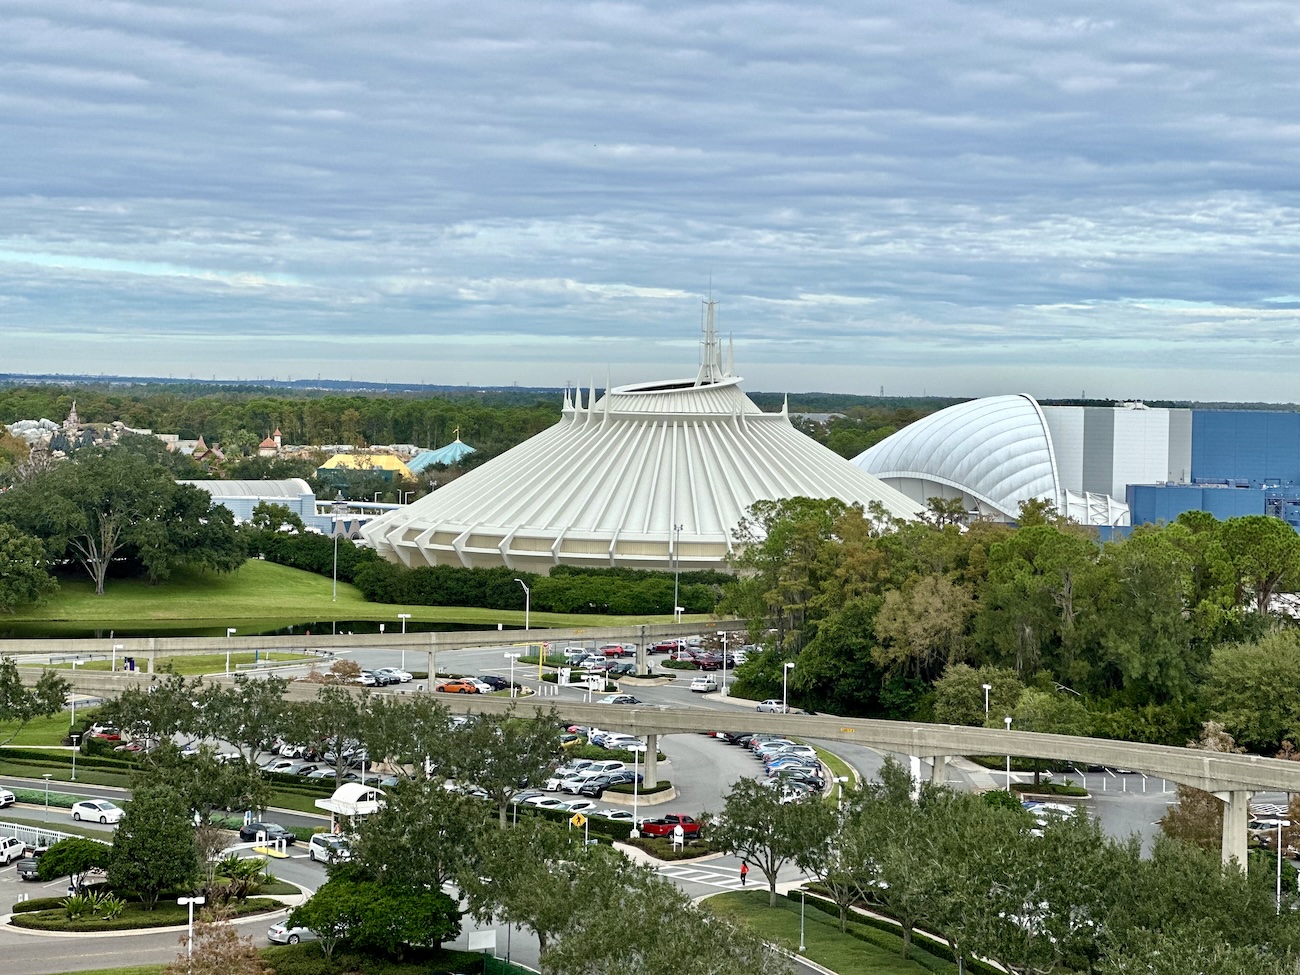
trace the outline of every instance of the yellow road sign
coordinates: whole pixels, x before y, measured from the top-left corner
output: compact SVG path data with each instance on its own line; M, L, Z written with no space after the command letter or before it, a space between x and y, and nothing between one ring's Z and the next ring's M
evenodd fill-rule
M586 824L587 820L585 816L580 812L573 814L569 822L575 827L581 828Z

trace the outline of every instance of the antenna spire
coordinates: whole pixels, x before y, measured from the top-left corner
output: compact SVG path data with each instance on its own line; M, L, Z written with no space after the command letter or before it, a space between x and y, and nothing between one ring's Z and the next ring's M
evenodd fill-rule
M704 317L701 347L701 362L695 383L697 387L721 382L729 373L724 371L721 359L721 351L714 320L717 303L710 298L704 304Z

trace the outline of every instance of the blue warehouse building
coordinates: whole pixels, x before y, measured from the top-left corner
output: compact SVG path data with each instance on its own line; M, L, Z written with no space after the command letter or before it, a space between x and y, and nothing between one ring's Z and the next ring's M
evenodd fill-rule
M1173 520L1185 510L1203 510L1221 519L1246 515L1265 514L1281 518L1300 530L1300 413L1229 410L1191 410L1190 439L1191 474L1186 483L1128 484L1126 497L1134 524Z

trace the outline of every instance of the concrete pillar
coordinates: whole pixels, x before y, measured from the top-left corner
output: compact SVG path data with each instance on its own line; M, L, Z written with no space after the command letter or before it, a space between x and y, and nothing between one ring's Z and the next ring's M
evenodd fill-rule
M658 785L657 774L658 734L651 734L647 736L647 748L644 766L644 787L650 788Z
M911 796L914 801L919 798L921 786L921 760L919 756L909 756L909 769L912 787L911 788Z
M426 686L429 691L433 691L436 672L437 651L433 649L427 650L427 671Z
M1224 802L1221 851L1222 862L1225 867L1234 860L1244 872L1247 865L1247 826L1249 811L1248 807L1252 792L1234 791L1214 794Z
M931 785L939 786L946 785L947 777L947 767L948 756L942 755L937 755L932 757Z
M154 674L155 670L155 663L156 651L152 648L147 651L147 674Z

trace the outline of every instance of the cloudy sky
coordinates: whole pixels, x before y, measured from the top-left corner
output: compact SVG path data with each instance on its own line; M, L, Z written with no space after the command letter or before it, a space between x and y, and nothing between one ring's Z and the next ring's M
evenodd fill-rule
M299 378L312 376L483 384L633 381L694 373L702 296L711 288L749 389L1073 395L1300 401L1300 8L1293 3L1184 0L881 3L868 0L733 3L447 2L0 0L0 371Z

